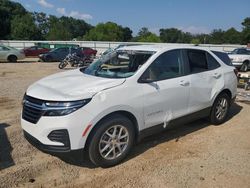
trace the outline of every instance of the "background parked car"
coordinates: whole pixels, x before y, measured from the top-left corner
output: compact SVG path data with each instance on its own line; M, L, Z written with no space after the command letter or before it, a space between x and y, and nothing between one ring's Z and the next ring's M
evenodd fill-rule
M25 57L25 55L23 51L19 51L18 49L12 47L1 45L0 46L0 61L4 61L15 62L18 60L24 59Z
M95 57L97 53L97 50L91 49L93 48L85 47L80 47L80 49L81 49L83 54L85 55L83 56L91 57Z
M50 51L50 49L42 47L37 46L34 46L26 48L23 50L25 54L25 56L30 57L28 56L36 57L40 55L41 54L42 54L46 53Z
M231 60L233 65L238 68L242 71L246 72L249 69L250 65L250 49L248 48L238 48L234 50L230 53L229 52L229 56Z
M75 53L80 57L91 57L92 60L96 55L97 51L91 48L85 47L76 48L74 47L60 47L62 48L57 48L50 51L44 54L40 54L39 57L42 61L51 62L61 61L66 58L67 55L70 54Z
M63 47L61 48L56 48L48 52L49 53L41 54L39 56L40 60L47 62L55 62L62 61L68 54L72 53L76 53L80 55L82 55L80 49L78 48L71 48L67 47Z

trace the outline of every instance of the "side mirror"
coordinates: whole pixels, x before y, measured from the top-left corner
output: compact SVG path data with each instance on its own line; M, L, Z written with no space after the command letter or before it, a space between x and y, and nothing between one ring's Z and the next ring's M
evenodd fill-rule
M155 80L150 79L148 78L149 79L145 78L140 78L138 81L138 83L151 83L155 81Z

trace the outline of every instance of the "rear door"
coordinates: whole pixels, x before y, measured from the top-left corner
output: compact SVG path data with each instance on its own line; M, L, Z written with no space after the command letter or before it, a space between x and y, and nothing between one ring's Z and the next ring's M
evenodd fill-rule
M164 53L157 58L148 68L142 76L143 80L153 80L149 83L143 83L144 99L144 112L145 128L160 124L166 126L170 120L175 119L184 115L188 113L189 86L189 76L185 76L184 71L183 59L181 50L172 50Z
M189 108L189 113L196 112L211 106L215 97L216 97L219 91L223 88L224 84L223 72L221 66L214 57L212 53L211 54L207 51L192 49L188 49L190 50L185 50L186 54L186 60L189 64L190 84L190 97L188 106Z

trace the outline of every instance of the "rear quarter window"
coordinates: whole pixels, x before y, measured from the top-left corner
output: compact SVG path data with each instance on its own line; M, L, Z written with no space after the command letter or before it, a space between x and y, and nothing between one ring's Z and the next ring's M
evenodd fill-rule
M212 51L219 59L223 61L223 63L229 66L233 66L233 65L228 55L225 53L224 52Z

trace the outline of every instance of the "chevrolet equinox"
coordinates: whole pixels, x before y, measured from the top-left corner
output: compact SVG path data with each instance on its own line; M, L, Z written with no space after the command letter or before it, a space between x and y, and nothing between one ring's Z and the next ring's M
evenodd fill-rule
M31 85L27 90L24 96L21 123L26 139L41 150L49 152L68 152L72 150L84 149L93 163L98 166L107 167L120 163L128 154L132 147L134 142L154 132L163 130L174 124L183 124L193 120L208 116L212 124L220 124L225 121L231 104L235 98L237 81L235 68L231 64L226 53L198 47L168 47L153 45L138 45L119 48L103 56L88 67L58 73L44 78Z

